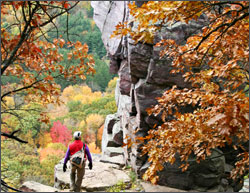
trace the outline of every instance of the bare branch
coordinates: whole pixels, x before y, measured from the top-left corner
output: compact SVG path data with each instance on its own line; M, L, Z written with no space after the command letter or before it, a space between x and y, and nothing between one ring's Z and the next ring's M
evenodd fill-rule
M239 5L243 8L242 9L246 8L239 2L235 1L225 1L223 2L222 0L221 2L213 3L208 2L206 3L210 6L220 5L231 4Z
M31 88L39 89L39 87L35 87L35 83L36 84L43 81L43 79L39 79L41 80L36 80L36 81L27 86L24 86L18 89L14 90L8 92L3 94L1 97L1 101L3 101L3 98L11 94L13 94L21 91L24 90ZM53 78L57 78L61 76L62 76L62 74L58 74L54 76L53 77ZM42 71L41 71L37 74L36 79L37 79L39 75Z
M16 133L20 131L20 129L15 131L14 131L10 134L5 133L1 132L1 135L9 138L13 139L22 143L28 143L28 142L21 139L13 135Z
M49 42L51 42L47 39L46 35L40 27L39 28L40 32L41 30L42 35L38 36L34 41L35 41L41 37L42 36Z
M12 3L12 9L13 7L15 17L17 21L21 24L21 22L17 16L16 10L14 5ZM20 26L19 24L19 31L21 34L21 25Z
M40 25L40 27L42 27L48 24L49 22L50 24L52 20L57 17L65 13L69 10L70 10L76 6L79 2L76 3L68 9L55 15L51 17L52 18Z
M14 188L8 185L5 181L1 179L1 186L3 186L8 189L10 189L17 192L22 192L22 191Z
M24 5L23 4L22 9L23 18L26 24L27 24L27 21L24 8L26 6ZM26 3L25 1L24 3Z
M69 30L68 26L69 22L69 13L67 11L67 26L66 27L67 39L70 43L71 42L69 38L69 34L68 30Z
M42 79L40 80L38 80L27 86L25 86L21 88L11 91L8 92L3 94L1 97L1 101L2 101L4 97L9 95L12 94L13 94L20 91L31 88L36 84L37 84L37 83L42 81Z
M1 41L2 48L3 48L6 54L6 56L4 60L8 57L9 53L8 51L7 53L7 51L4 44L3 45L3 41ZM2 57L2 56L1 55L1 57Z
M44 12L50 19L52 24L53 24L56 29L57 33L57 39L59 37L58 34L58 29L54 22L53 21L54 18L51 17L49 13L45 10L43 6L40 5L39 1L35 2L38 4L38 7L39 5Z

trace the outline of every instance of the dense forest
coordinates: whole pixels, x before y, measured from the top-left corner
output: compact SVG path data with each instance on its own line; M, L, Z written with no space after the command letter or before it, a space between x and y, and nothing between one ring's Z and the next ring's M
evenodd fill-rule
M101 153L101 142L102 132L105 116L116 111L116 106L114 96L114 91L117 79L109 73L108 61L105 49L101 39L101 33L93 21L93 10L89 2L79 2L78 6L56 18L43 29L48 31L44 36L40 36L36 41L44 41L53 44L55 39L60 37L60 42L80 42L81 45L88 44L88 54L92 55L95 62L94 70L95 74L90 74L87 70L83 70L84 78L78 76L73 79L62 76L58 76L56 72L52 70L49 74L48 81L53 76L54 82L60 103L51 102L52 94L46 96L45 102L39 100L35 93L28 93L26 88L32 81L20 87L27 77L18 75L10 72L6 73L2 73L1 79L2 83L1 118L2 125L1 162L2 179L11 187L18 188L26 180L32 180L53 186L54 180L54 167L64 156L69 143L72 142L72 135L74 131L79 130L84 132L83 140L89 144L90 151L93 153ZM2 13L9 14L2 16L1 24L3 41L8 38L12 39L19 34L18 28L12 27L17 19L25 21L21 13L21 4L9 3L2 5ZM59 63L63 68L68 69L79 65L79 58L74 58L67 60L68 54L75 48L69 47L66 45L59 46L57 54L62 56ZM0 48L6 50L3 55L2 61L8 57L7 50L16 45L13 40L13 45L6 44ZM31 68L23 68L23 73L31 73L31 76L37 76L36 72ZM13 134L18 133L17 141L9 138L10 134ZM12 91L16 92L13 96L8 94ZM43 121L41 121L41 115L45 115ZM56 5L48 3L48 7ZM39 95L44 94L41 89ZM18 91L14 90L19 87ZM9 8L8 12L5 8ZM30 56L23 56L27 58Z

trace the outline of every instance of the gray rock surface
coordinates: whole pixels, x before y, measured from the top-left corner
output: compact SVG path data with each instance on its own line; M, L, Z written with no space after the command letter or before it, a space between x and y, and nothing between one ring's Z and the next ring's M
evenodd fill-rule
M121 43L121 39L114 38L110 38L110 36L115 29L115 25L116 26L118 22L120 22L124 21L126 5L126 2L122 1L93 1L92 0L91 5L95 10L94 19L97 25L101 31L102 33L102 38L104 45L110 54L113 55L120 51L119 47Z
M123 155L119 155L111 157L106 155L107 154L103 154L101 159L100 162L107 163L115 164L119 166L121 169L124 165L125 167L125 163L124 160Z
M94 160L92 170L89 170L87 166L86 167L84 179L83 179L81 187L83 191L91 192L96 191L103 191L107 188L114 185L119 181L124 181L122 182L129 183L130 179L128 175L123 171L118 169L117 165L95 161ZM62 171L63 164L63 160L61 160L61 162L55 166L55 187L60 190L69 188L70 178L70 165L68 165L68 168L66 172Z
M21 191L28 192L59 192L59 189L49 186L33 181L27 181L25 182L24 182L20 188Z

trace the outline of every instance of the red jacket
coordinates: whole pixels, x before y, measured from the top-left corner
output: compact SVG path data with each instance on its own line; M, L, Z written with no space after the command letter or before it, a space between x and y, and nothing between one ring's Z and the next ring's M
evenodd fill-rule
M83 142L80 140L75 140L74 142L69 145L70 155L71 156L82 149L83 145Z
M84 143L80 140L75 140L74 142L70 144L67 150L64 160L64 163L65 165L70 158L70 156L71 156L77 152L78 151L82 149L83 145L84 144L85 144L85 149L84 147L85 154L85 158L86 160L88 156L88 159L91 164L92 163L92 159L88 146Z

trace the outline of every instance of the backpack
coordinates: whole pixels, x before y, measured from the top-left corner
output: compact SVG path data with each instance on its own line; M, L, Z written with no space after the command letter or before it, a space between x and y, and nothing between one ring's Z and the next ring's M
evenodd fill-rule
M83 164L84 161L85 163L86 157L85 153L86 145L87 144L83 144L83 145L82 149L77 152L70 157L70 160L71 164L77 166L78 168L82 168Z

